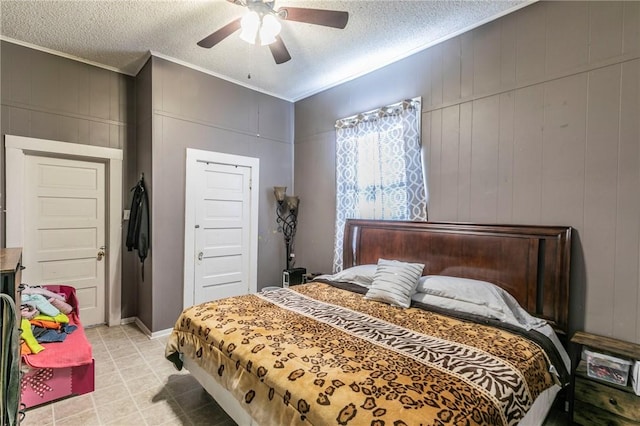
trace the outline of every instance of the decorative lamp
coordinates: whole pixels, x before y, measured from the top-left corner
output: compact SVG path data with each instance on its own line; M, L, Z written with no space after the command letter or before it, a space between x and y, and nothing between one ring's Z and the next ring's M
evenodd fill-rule
M248 43L252 44L256 44L256 39L261 25L261 21L260 17L257 12L250 11L242 17L241 22L241 30L240 38Z
M263 46L276 42L276 36L281 32L281 24L274 15L269 13L270 9L265 9L260 3L256 3L252 8L256 10L251 10L241 18L241 30L240 38L250 44L257 44L259 39L259 44Z
M297 225L297 216L299 204L299 196L286 196L286 187L275 187L274 188L274 196L279 205L276 207L277 223L284 236L286 252L286 260L285 265L287 270L291 269L291 263L293 256L291 252L291 248L295 234Z
M280 33L281 29L281 25L279 21L272 15L265 15L262 19L262 24L259 32L260 36L260 42L262 46L268 45L274 43L276 40L276 36Z
M287 207L290 212L297 212L299 201L299 197L297 196L287 196L286 195L285 200Z
M282 204L284 200L286 195L286 191L287 187L280 187L276 186L275 188L274 186L274 195L277 201L280 205Z

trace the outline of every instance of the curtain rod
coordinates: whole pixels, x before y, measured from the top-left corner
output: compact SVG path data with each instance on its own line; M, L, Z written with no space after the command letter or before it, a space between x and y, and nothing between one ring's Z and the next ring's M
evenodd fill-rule
M335 127L336 129L353 127L363 122L372 121L376 120L380 118L399 114L403 111L412 109L420 106L421 102L421 97L415 97L415 98L403 100L386 106L377 108L372 110L354 115L349 117L336 120Z

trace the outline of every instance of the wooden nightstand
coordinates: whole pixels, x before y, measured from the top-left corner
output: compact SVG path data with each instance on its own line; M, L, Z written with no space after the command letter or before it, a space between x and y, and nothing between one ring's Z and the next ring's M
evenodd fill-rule
M630 379L625 387L587 376L587 362L581 359L573 374L573 421L578 424L585 425L640 425L640 396L634 394ZM573 344L579 345L579 354L585 346L593 351L631 360L640 360L640 345L584 332L576 332L571 340Z

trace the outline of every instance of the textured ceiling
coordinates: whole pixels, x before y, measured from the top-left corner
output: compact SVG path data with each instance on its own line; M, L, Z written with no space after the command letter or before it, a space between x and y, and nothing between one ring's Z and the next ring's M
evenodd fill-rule
M470 1L423 1L411 0L371 1L277 0L275 7L290 6L349 11L350 16L347 27L342 30L289 21L283 22L281 35L293 59L281 65L275 64L268 47L251 46L238 38L238 31L211 49L200 48L196 43L230 21L243 15L247 9L224 0L202 1L105 1L97 0L75 1L17 1L1 0L1 34L3 39L41 48L132 75L137 73L148 57L149 52L260 91L291 101L298 100L391 63L445 39L529 4L531 0Z

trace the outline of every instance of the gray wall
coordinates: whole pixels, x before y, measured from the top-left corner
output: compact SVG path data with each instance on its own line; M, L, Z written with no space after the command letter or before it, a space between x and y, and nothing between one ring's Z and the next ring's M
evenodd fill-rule
M572 263L572 326L640 343L640 31L640 2L539 2L378 71L296 103L295 108L295 186L303 202L297 239L298 262L315 271L330 271L333 241L328 229L333 229L335 213L335 135L334 120L412 96L423 96L422 135L429 191L429 219L435 221L466 221L492 223L559 224L575 227Z
M291 187L293 172L293 104L228 82L153 56L152 61L152 147L151 151L152 185L152 286L152 322L144 324L153 331L171 328L182 309L183 281L185 171L186 147L251 157L260 158L259 230L258 253L258 287L273 285L281 282L281 271L284 266L284 246L282 235L276 232L275 203L273 196L273 185L285 185Z
M148 60L136 77L135 82L136 97L137 101L136 108L136 145L135 150L136 162L135 175L138 180L143 174L150 207L153 201L152 140L152 61ZM150 249L143 265L136 254L136 264L135 274L132 278L137 294L137 317L149 328L152 323L153 269L153 250Z
M2 98L1 133L124 149L123 204L127 209L130 202L130 189L143 172L150 195L152 247L144 266L144 281L136 252L123 251L122 301L124 318L137 316L150 331L169 329L182 309L185 162L187 147L260 158L260 180L258 268L259 287L280 283L285 254L282 235L276 232L275 204L271 188L276 185L292 186L293 166L293 104L242 87L155 57L150 59L135 79L127 76L10 43L1 42L1 94ZM124 242L128 222L123 223ZM4 189L4 175L2 171L0 183ZM4 232L5 220L3 215L1 228Z
M135 103L132 78L117 73L3 41L0 43L1 63L1 123L2 145L0 151L0 186L2 194L2 205L5 205L4 193L4 135L8 134L90 145L123 149L124 156L123 171L123 203L127 206L131 181L131 170L136 160L133 152ZM135 287L130 281L135 267L133 254L124 252L122 269L122 312L124 317L136 315ZM5 245L4 233L5 217L1 212L1 246Z

